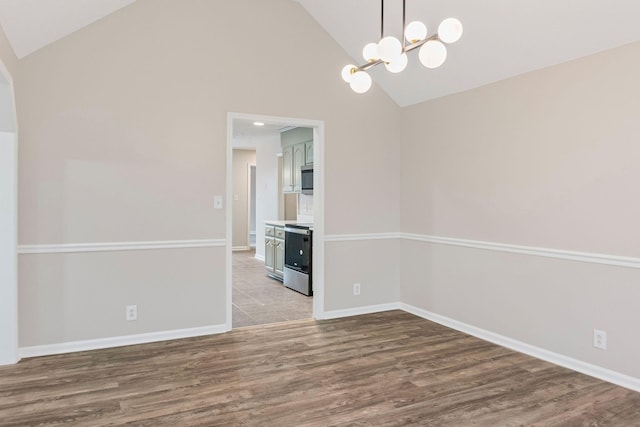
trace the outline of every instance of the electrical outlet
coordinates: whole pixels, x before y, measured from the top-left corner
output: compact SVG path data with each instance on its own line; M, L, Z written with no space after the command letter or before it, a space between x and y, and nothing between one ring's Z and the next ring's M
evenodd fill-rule
M593 346L600 349L605 350L606 350L607 346L607 335L605 331L594 329L593 334Z
M137 319L137 305L128 305L130 306L126 306L126 320L129 321L136 321Z
M361 289L361 284L359 283L354 283L353 286L353 295L357 296L360 295Z
M214 209L222 209L223 207L223 196L217 195L219 196L214 196Z

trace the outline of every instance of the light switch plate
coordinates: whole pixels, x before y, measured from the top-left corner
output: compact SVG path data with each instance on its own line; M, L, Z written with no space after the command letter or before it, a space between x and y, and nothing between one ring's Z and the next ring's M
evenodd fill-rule
M222 209L223 207L223 196L214 196L214 209Z

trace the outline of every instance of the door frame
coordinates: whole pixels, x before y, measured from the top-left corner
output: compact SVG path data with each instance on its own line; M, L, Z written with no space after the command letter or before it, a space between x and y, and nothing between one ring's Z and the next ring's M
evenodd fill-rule
M17 127L14 86L10 73L0 60L0 85L7 86L0 89L0 111L7 115L0 131L0 237L0 298L0 365L16 364L20 359L19 354L18 295L18 253L17 249L18 237L18 150Z
M255 204L252 198L252 192L255 192L256 190L252 184L252 169L256 172L256 164L248 164L247 167L247 247L251 249L251 228L252 224L251 215L251 211L256 208ZM257 223L256 226L256 230L253 232L257 231ZM256 245L257 247L257 240Z
M325 318L324 302L325 297L324 274L325 256L324 201L325 166L324 157L324 142L325 128L324 121L299 118L293 118L231 112L227 112L226 182L225 197L227 201L226 208L226 229L225 233L226 245L226 320L225 325L227 330L232 330L232 202L233 198L232 175L232 145L234 120L245 120L312 128L314 145L314 197L313 210L314 216L312 281L313 285L313 318L317 320Z

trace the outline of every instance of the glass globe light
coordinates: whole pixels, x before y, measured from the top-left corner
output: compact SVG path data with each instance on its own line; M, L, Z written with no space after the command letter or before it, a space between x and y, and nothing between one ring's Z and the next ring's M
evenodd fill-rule
M447 18L441 22L438 28L438 36L440 40L446 43L453 43L459 40L463 32L463 27L461 23L458 19L454 18Z
M342 79L349 84L352 78L353 72L357 67L356 66L352 64L347 64L349 65L344 66L341 72Z
M427 35L427 27L422 22L418 21L413 21L407 25L405 31L405 35L406 39L411 43L415 43L421 41L425 39Z
M391 62L402 54L402 45L400 41L394 37L388 36L380 40L378 44L378 50L377 50L379 58L386 62Z
M447 51L445 45L439 41L435 40L429 40L420 48L419 53L419 60L425 67L430 68L436 68L442 65L446 59L447 55Z
M375 43L368 43L363 49L363 56L366 62L372 62L379 59L378 56L378 45Z
M398 73L403 71L406 67L408 63L408 57L406 53L403 53L397 58L393 61L388 63L385 63L385 68L386 66L387 70L393 73Z
M370 88L372 84L372 80L370 76L366 72L362 71L358 71L351 75L350 87L353 91L357 93L363 93L367 92Z

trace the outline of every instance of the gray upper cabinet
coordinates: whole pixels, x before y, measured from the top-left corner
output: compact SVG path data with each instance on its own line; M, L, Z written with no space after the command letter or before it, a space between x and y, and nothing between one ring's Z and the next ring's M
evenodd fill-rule
M299 193L301 190L301 167L313 163L313 130L310 128L295 128L281 133L281 141L283 152L283 165L282 176L283 192L288 193Z
M302 144L297 144L293 146L293 169L294 183L293 192L301 192L301 168L305 163L305 147L304 143Z
M306 165L313 164L314 160L313 155L314 155L313 146L313 141L307 141L309 142L305 142L305 163Z
M283 192L294 192L293 156L293 146L283 148L283 157L282 180L282 188Z

